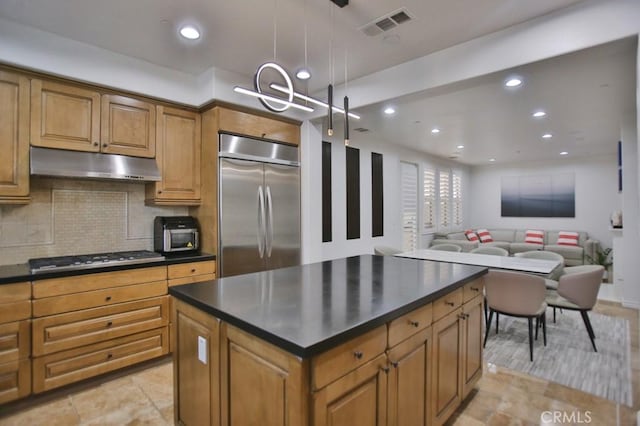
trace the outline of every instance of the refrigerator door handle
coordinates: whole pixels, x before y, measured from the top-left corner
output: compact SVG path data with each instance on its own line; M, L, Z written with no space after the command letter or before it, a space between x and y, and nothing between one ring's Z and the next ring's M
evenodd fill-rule
M271 257L273 241L273 211L272 198L271 193L270 186L266 186L266 201L267 205L266 238L266 249L267 257Z
M258 247L260 258L264 258L265 246L265 236L266 232L265 227L265 205L264 194L262 185L260 185L257 192L258 200L258 216L257 221L258 227L257 231Z

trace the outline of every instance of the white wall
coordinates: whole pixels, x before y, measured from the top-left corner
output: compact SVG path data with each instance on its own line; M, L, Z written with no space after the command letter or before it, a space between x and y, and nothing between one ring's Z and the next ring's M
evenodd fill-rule
M327 137L320 126L306 122L303 126L301 152L303 176L302 181L303 262L307 263L373 252L373 246L380 245L402 248L401 208L400 197L400 160L419 164L419 177L423 167L454 169L460 172L463 178L463 190L469 187L468 167L397 146L387 141L378 140L367 134L351 134L350 146L360 150L360 171L361 239L346 240L346 181L345 151L344 142L337 136L343 133L338 127L333 138ZM382 153L383 160L384 236L371 238L371 152ZM332 242L322 243L321 229L322 225L322 181L321 146L323 140L332 142ZM463 205L463 213L470 210Z
M471 227L534 229L587 231L590 237L601 241L602 246L612 247L612 234L609 230L610 224L609 219L612 211L622 208L620 196L617 191L617 161L615 156L596 157L572 159L568 158L551 162L538 162L476 167L471 168ZM501 217L501 177L534 176L564 174L572 172L575 176L575 218L535 218ZM618 141L611 141L612 145Z

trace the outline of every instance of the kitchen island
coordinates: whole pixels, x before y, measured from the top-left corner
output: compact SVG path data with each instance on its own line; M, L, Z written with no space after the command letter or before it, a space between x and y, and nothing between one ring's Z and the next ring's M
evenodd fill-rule
M468 394L482 374L482 277L488 269L482 267L390 257L364 255L349 258L244 275L170 288L169 292L175 299L172 315L174 349L175 414L177 423L223 425L320 425L443 424Z

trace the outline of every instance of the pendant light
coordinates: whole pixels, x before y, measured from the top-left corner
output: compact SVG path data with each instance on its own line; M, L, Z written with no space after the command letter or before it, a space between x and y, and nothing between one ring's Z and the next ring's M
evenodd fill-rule
M345 119L344 124L344 142L345 146L349 146L349 100L347 95L348 91L348 76L347 72L348 62L347 54L347 50L345 47L345 86L344 107L345 114L344 115Z
M296 77L301 80L307 80L311 78L311 73L308 67L308 51L307 47L308 39L307 11L307 0L305 0L304 7L304 67L300 69L296 73Z

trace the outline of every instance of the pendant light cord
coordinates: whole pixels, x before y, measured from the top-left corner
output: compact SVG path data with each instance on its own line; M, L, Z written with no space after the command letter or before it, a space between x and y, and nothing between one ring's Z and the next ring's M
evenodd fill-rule
M277 16L278 0L274 0L274 19L273 23L274 43L273 52L274 62L277 62Z

